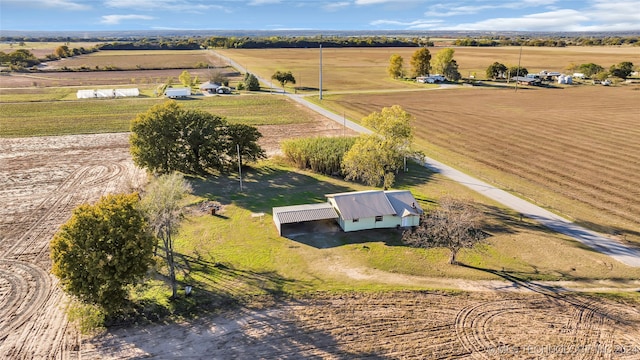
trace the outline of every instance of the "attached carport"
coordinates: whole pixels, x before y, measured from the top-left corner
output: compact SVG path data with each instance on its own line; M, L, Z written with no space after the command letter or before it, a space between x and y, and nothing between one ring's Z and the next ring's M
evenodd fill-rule
M272 210L273 220L278 230L279 235L282 235L284 228L287 224L295 224L308 222L334 219L334 220L338 218L338 214L331 204L327 203L297 205L281 207L274 207Z

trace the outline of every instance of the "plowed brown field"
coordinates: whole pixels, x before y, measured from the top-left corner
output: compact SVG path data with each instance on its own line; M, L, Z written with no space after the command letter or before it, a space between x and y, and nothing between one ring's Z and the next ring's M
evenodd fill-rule
M542 206L561 213L579 223L603 232L640 243L640 225L637 220L640 216L640 148L640 114L637 103L640 98L640 89L636 86L605 87L601 86L577 86L562 88L506 89L492 89L482 88L377 94L358 94L327 97L323 101L325 106L351 109L363 116L386 106L399 105L415 117L416 139L427 150L429 154L451 165L518 194Z
M468 293L456 295L434 292L411 292L367 294L321 295L313 298L287 302L270 310L246 311L193 322L134 329L117 330L90 341L82 358L109 359L158 357L162 358L263 359L445 359L634 359L640 357L640 309L600 300L596 301L587 297L564 296L543 292L538 294L490 293Z
M58 288L56 279L50 274L49 241L62 223L69 218L74 207L80 204L97 200L101 195L139 186L145 174L133 166L129 155L126 134L110 134L16 139L3 139L0 143L0 242L0 358L13 359L79 358L79 336L68 326L63 309L67 299Z

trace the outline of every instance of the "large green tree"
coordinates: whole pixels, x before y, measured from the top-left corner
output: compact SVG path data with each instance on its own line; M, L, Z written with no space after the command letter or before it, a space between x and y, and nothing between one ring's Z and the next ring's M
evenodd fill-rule
M403 242L411 246L423 248L445 247L450 250L449 264L457 264L457 256L459 251L464 248L472 248L487 237L482 230L484 215L475 206L472 202L446 197L440 200L438 208L422 215L420 225L414 229L404 231L402 238Z
M486 71L486 78L488 79L492 79L505 78L507 75L507 69L506 65L503 64L498 62L495 62L489 66Z
M24 49L18 49L8 54L8 59L11 64L15 66L22 67L28 67L36 65L41 62L28 50Z
M404 60L403 60L402 56L401 56L397 54L394 54L390 56L389 65L387 69L388 74L394 79L401 78L404 76L404 63L403 65Z
M630 76L633 71L634 67L633 63L631 62L625 61L627 62L622 62L616 65L611 66L609 71L612 76L620 78L625 79Z
M289 83L296 84L296 80L291 71L287 71L285 72L278 70L271 77L271 79L278 81L283 89L283 91L286 84Z
M445 73L450 66L454 56L455 50L451 48L445 48L436 53L436 56L432 60L432 68L436 73L441 74L446 76Z
M137 194L122 195L106 195L94 205L82 205L75 209L72 216L55 235L51 242L52 273L58 277L64 290L85 302L100 306L108 313L116 312L126 303L128 291L127 287L143 277L152 263L152 259L154 239L148 230L147 222L138 207L139 201Z
M245 73L244 80L243 78L243 83L246 89L246 90L253 91L258 91L260 90L260 86L258 78L253 74L249 73Z
M413 70L413 74L415 77L422 76L426 76L430 74L431 69L431 65L430 63L431 59L431 55L428 49L423 47L415 51L411 59L411 63Z
M198 82L198 78L196 75L195 79L187 70L184 70L179 76L179 80L184 87L190 87L195 86Z
M172 100L154 106L144 113L138 114L131 124L130 149L134 162L139 166L156 173L168 173L174 171L199 174L206 173L216 170L223 171L231 168L236 162L237 157L228 155L235 153L239 142L241 146L242 153L249 161L264 157L264 153L256 141L261 136L256 128L246 125L240 126L227 123L225 118L200 110L185 110Z
M587 64L583 64L579 65L578 70L582 73L588 78L589 78L595 75L604 71L605 70L602 66L592 63L585 63Z
M519 68L516 64L515 66L511 66L507 71L511 78L512 77L518 76L522 77L527 75L529 70L521 66Z
M381 186L388 188L392 186L395 180L395 173L403 168L405 158L416 154L411 149L411 144L413 140L413 130L410 125L411 116L398 105L383 108L381 112L375 112L362 119L362 124L372 129L374 133L361 135L354 144L344 156L342 166L343 172L347 180L357 180L371 186Z
M227 155L231 162L237 165L236 159L238 161L241 168L243 164L243 159L250 161L257 161L258 159L265 158L266 154L262 148L256 142L263 136L256 128L245 124L229 124L226 128L226 133L228 141L226 148ZM240 157L238 160L238 150Z
M174 236L182 216L182 211L183 207L181 202L184 197L191 192L191 187L181 174L175 172L170 174L165 174L153 179L147 187L141 202L141 207L146 215L153 232L162 242L170 280L172 289L172 298L176 298L177 294L177 285L176 278L173 235Z

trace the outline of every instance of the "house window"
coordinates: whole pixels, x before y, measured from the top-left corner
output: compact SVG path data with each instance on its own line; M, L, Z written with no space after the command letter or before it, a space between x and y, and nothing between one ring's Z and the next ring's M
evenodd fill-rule
M383 216L375 216L375 220L376 222L380 222L383 221Z
M359 219L352 219L352 223L353 221L354 223L359 221Z

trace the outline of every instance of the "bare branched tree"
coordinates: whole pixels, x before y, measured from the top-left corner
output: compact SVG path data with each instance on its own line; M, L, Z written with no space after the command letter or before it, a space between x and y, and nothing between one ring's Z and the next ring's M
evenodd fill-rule
M446 247L451 251L449 264L457 264L456 257L459 250L463 248L471 248L486 238L485 233L481 230L484 214L474 206L472 202L448 197L441 199L438 208L422 215L420 225L414 229L405 231L402 238L403 242L411 246L423 248Z
M150 225L156 237L163 242L165 257L169 270L169 276L172 288L172 298L176 298L177 294L177 286L175 272L175 265L173 247L173 240L172 236L175 232L182 216L182 206L181 201L187 194L191 192L191 186L180 173L173 173L159 176L150 183L141 202L142 207L148 219Z

